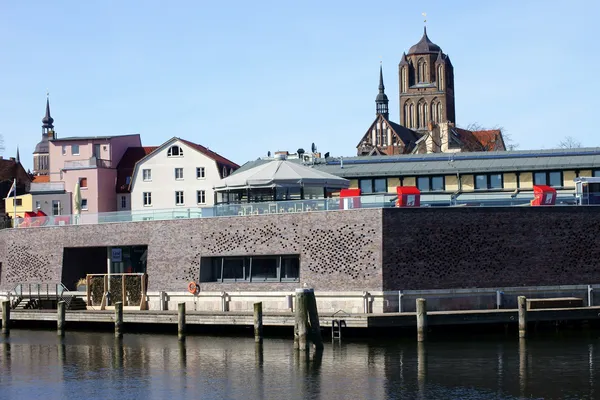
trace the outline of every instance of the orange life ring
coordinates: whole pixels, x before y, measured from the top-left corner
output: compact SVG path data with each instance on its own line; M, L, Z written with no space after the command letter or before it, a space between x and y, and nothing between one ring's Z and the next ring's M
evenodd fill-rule
M193 281L188 284L188 291L193 294L195 294L198 292L199 288L199 286Z

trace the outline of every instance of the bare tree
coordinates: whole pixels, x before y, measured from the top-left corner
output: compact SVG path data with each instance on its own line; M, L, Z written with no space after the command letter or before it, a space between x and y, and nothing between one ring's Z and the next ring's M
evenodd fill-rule
M582 143L576 139L571 136L568 136L558 143L559 148L563 148L567 149L572 148L579 148L583 147Z
M0 153L3 153L5 149L4 145L4 141L3 136L4 135L0 134Z

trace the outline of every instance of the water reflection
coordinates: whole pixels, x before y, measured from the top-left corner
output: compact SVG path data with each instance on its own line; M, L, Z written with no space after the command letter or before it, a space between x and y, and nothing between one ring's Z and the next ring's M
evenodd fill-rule
M34 332L13 330L11 337L0 340L0 393L2 398L27 398L42 396L46 398L127 399L162 399L171 397L268 399L297 398L333 400L351 398L385 399L446 398L476 399L555 398L593 399L598 390L594 370L599 361L595 343L597 335L585 337L552 336L522 340L468 340L420 343L395 341L371 343L365 342L327 345L324 351L299 352L294 350L292 341L267 339L260 345L254 339L188 336L186 342L169 335L128 335L116 341L112 334L68 332L65 338L57 340L54 332Z

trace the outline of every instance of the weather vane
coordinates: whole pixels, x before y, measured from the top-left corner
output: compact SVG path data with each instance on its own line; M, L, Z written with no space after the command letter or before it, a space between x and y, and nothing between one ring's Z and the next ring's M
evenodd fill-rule
M424 23L426 26L427 21L426 16L427 16L426 12L423 12L422 15L424 19Z

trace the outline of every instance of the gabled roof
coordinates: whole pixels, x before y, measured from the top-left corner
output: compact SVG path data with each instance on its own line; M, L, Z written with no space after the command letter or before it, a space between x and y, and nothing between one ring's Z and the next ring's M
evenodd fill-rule
M369 127L366 133L364 134L356 148L360 148L365 140L370 137L373 127L379 122L386 124L399 139L403 142L406 151L409 151L414 145L420 137L420 135L410 129L384 118L382 114L378 114L373 123Z
M487 151L504 150L505 148L501 130L489 130L471 131L459 128L452 128L452 131L457 134L458 138L466 150L471 151Z
M158 147L155 146L148 146L144 147L130 147L126 150L117 166L117 172L116 193L129 193L129 185L136 163L143 158L152 152Z
M214 160L219 164L226 167L235 169L239 168L239 165L229 160L215 152L201 145L183 139L177 138L182 142L195 149L201 153Z
M144 161L155 153L160 151L170 146L174 143L178 141L186 145L204 155L212 159L216 162L221 179L223 176L224 169L228 169L227 174L232 170L238 170L239 165L212 151L203 146L177 137L173 137L158 147L152 147L153 150L143 156L136 161L130 176L133 177L137 172L139 164ZM128 185L126 193L131 190L131 185ZM132 178L131 182L133 182Z

